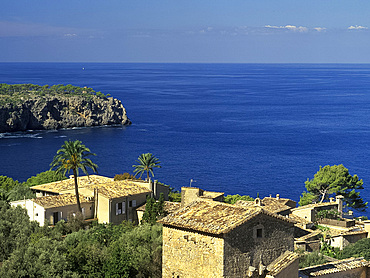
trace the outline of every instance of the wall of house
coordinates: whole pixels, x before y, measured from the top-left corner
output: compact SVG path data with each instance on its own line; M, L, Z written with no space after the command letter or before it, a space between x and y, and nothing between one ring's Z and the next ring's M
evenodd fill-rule
M101 223L110 223L110 200L106 197L100 194L98 194L97 208L96 207L98 222Z
M15 207L17 206L21 206L21 207L26 209L27 211L27 213L31 221L35 221L39 222L40 225L44 225L45 221L45 212L44 208L39 205L35 203L30 199L26 199L28 200L23 200L15 201L11 202L11 205Z
M286 267L284 269L274 276L274 278L298 278L299 261L298 257L296 260Z
M293 251L294 247L294 225L292 224L264 214L260 214L231 231L224 236L225 241L224 246L224 253L225 257L224 265L225 277L246 277L249 266L258 267L261 260L263 265L267 266L269 264L287 250Z
M68 216L72 214L76 214L78 211L77 203L72 205L70 205L61 207L57 207L49 208L45 209L45 219L48 220L50 225L54 225L54 213L58 213L58 217L57 221L63 220L67 221ZM85 219L89 219L93 218L94 209L93 204L93 202L87 202L85 203L81 203L81 207L84 213L84 215Z
M138 194L131 196L116 198L112 199L110 204L111 208L110 223L117 224L119 224L126 220L131 222L138 223L138 219L136 211L136 208L142 205L146 202L146 198L149 193L141 193L143 194ZM117 204L118 204L120 203L125 207L124 211L118 211L117 213Z
M300 217L307 220L308 221L314 221L314 212L313 208L303 208L305 209L292 210L292 214Z
M162 269L162 277L166 278L201 277L224 277L223 272L223 255L224 251L223 240L224 239L208 235L163 226L163 246Z

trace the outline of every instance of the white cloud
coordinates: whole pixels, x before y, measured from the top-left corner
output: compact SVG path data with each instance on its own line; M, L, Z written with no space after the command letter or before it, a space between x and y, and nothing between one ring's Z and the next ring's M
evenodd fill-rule
M326 28L324 27L316 27L313 29L319 32L327 31L326 30Z
M67 33L69 34L64 34L65 37L75 37L78 35L74 33L73 34Z
M361 30L368 29L368 27L366 27L359 25L354 25L356 26L351 26L347 28L350 30Z
M299 26L299 27L292 25L281 26L277 26L265 25L265 28L278 29L284 29L297 32L307 32L308 30L308 28L307 27Z

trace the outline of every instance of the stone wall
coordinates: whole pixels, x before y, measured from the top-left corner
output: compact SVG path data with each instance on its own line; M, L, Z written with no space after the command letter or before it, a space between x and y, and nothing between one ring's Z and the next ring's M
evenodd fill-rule
M224 273L225 277L246 277L249 266L258 267L260 260L266 266L269 264L287 250L293 251L294 247L294 225L292 224L276 218L262 214L260 214L232 231L225 235L225 245L224 249L225 259Z
M163 247L162 270L162 277L176 278L191 277L200 277L204 278L211 277L223 277L223 260L224 248L223 239L204 234L196 233L189 231L172 228L164 226L163 229Z

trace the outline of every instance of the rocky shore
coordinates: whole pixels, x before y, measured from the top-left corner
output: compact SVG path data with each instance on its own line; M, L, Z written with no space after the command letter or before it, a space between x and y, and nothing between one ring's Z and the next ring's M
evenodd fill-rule
M89 98L85 98L80 95L74 96L53 95L49 96L39 96L27 99L23 102L19 103L6 103L0 107L0 132L8 132L32 130L57 129L63 128L82 127L110 125L129 125L131 122L126 115L126 111L120 100L115 99L111 97L107 98L102 98L95 96Z

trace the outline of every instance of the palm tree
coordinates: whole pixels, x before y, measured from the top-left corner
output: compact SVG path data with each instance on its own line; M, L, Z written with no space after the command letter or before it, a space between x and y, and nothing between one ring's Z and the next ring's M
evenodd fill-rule
M140 179L142 175L145 171L147 173L147 177L148 181L150 177L149 174L150 172L153 177L154 177L153 168L161 168L160 164L159 166L160 161L151 153L144 153L146 154L141 154L138 158L137 162L140 164L132 166L136 169L134 169L135 177L139 174L140 174Z
M95 156L96 154L90 152L90 149L83 145L81 141L77 140L75 141L65 141L64 143L58 151L56 157L55 155L51 164L51 170L55 168L57 173L62 173L65 175L71 171L72 171L74 178L75 191L78 209L81 214L82 212L78 191L78 180L79 168L88 176L87 168L91 168L96 173L98 165L95 164L87 157L92 155Z

